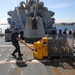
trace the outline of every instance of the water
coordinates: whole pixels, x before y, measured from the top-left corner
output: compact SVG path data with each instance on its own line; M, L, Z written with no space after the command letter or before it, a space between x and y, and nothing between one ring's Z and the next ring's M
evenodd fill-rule
M5 28L6 29L10 27L9 24L3 25L0 24L0 34L1 32L1 28L2 30L2 34L6 33L5 32Z
M63 32L66 27L68 31L70 30L74 31L75 29L75 25L57 25L55 26L54 24L54 27L58 28L57 29L57 33L59 29L62 29Z
M72 25L69 26L69 25L64 26L66 25L60 25L62 26L58 25L57 26L53 26L57 28L57 30L62 29L63 31L66 27L68 31L69 30L71 30L69 29L75 30L75 25L70 26Z
M63 32L66 27L69 32L70 29L75 30L75 25L55 25L57 26L54 25L54 27L56 27L58 32L59 29L62 29ZM9 28L11 26L9 24L5 25L1 25L0 23L0 27L2 30L3 35L5 33L5 29Z

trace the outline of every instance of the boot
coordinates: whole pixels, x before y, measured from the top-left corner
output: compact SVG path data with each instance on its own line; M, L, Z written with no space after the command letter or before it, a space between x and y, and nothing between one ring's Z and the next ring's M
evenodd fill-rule
M13 53L12 52L12 56L16 57L17 56Z

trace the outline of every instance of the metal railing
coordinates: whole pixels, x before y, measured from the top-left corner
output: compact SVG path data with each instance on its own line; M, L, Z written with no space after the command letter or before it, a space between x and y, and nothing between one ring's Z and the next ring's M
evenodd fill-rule
M49 42L48 40L48 44L49 56L66 56L73 55L73 51L74 53L73 48L73 42L74 44L73 39L73 34L59 35L60 34L54 35L55 34L50 34L48 35L47 35Z

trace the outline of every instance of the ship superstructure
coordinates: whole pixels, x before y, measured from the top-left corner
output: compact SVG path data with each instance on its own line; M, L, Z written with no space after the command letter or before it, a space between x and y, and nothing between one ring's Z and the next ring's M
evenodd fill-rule
M37 38L35 39L39 38L39 39L43 37L44 36L46 35L44 34L53 29L53 26L52 26L54 22L55 18L54 20L53 15L56 14L52 11L51 10L49 11L47 7L45 7L43 2L41 2L38 0L26 0L26 2L22 1L22 3L21 1L18 7L14 7L16 8L12 11L9 11L8 14L10 17L9 19L8 17L8 23L10 24L10 28L13 32L13 28L16 27L20 28L24 30L24 37L27 39L34 39ZM35 35L36 34L38 35Z
M10 24L11 28L14 28L14 26L18 26L20 28L24 28L25 24L26 26L26 21L27 17L32 16L32 17L36 16L40 16L42 18L43 24L45 29L50 29L51 28L53 23L54 23L54 18L52 18L54 14L54 12L53 11L49 11L47 7L45 7L43 2L39 2L39 0L30 0L26 0L26 4L24 1L20 2L20 5L18 7L14 7L16 8L12 11L9 11L8 14L10 17L9 19L8 17L8 23ZM37 1L37 3L35 2Z

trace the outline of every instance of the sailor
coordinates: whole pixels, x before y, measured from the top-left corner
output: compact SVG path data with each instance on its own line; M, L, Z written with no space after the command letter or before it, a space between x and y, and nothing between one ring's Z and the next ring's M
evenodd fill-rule
M56 35L57 34L57 30L55 26L52 31L53 32L51 33Z
M59 34L62 35L62 31L63 30L59 29Z
M75 39L75 29L73 32L73 36Z
M67 32L67 28L65 28L63 32L63 34L65 34L66 36Z
M53 28L52 33L52 38L55 39L56 37L57 32L56 28Z
M72 34L72 29L70 29L69 34Z
M11 36L12 40L12 44L15 48L15 49L12 54L12 56L16 57L15 53L18 52L18 56L22 56L24 54L21 54L20 47L18 41L22 40L18 37L18 32L19 30L16 26L14 29L14 34L13 32Z

